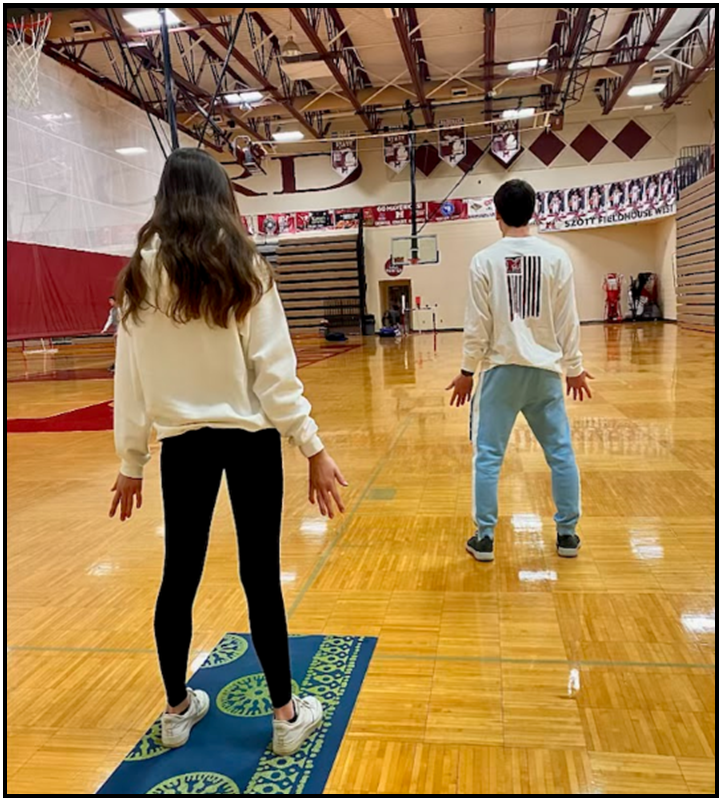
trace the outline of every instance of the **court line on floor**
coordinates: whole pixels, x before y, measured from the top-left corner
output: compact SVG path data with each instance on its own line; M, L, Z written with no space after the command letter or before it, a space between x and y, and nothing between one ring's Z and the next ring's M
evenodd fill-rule
M675 669L717 671L716 664L627 661L580 660L545 658L511 658L487 656L455 656L433 655L393 655L375 654L374 661L403 661L473 663L497 665L538 665L561 666L590 668L594 667L660 669Z
M408 415L402 423L393 438L384 456L380 459L358 498L351 510L347 512L335 535L318 560L311 574L304 583L289 608L287 613L289 620L297 612L307 593L318 578L332 553L349 528L359 507L366 499L369 492L385 467L395 448L411 424L412 416Z
M618 669L625 668L698 670L717 671L716 664L631 661L580 660L545 658L511 658L488 656L456 656L408 654L388 655L376 653L373 661L406 661L427 662L470 663L519 666L536 665ZM32 653L134 655L144 655L155 656L155 649L125 649L82 647L7 646L7 652ZM192 650L193 657L203 654L203 650Z

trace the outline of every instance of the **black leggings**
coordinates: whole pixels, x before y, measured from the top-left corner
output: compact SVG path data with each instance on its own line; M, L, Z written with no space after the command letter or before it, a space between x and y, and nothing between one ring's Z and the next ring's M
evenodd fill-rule
M164 574L156 608L155 631L161 669L170 707L180 706L187 697L186 681L193 626L193 606L204 568L213 514L224 471L226 475L237 532L241 579L247 597L253 642L266 677L274 708L285 707L292 697L287 623L280 574L280 539L283 492L283 467L280 435L274 429L253 433L240 430L203 429L163 441L161 462L166 548Z

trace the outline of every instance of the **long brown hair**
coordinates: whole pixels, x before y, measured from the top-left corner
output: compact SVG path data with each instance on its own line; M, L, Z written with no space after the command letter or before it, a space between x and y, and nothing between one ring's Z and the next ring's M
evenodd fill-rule
M230 179L221 165L203 150L184 148L172 153L165 166L151 219L140 229L136 250L128 265L119 275L117 295L124 323L130 318L137 322L142 311L155 305L149 297L151 288L144 272L142 251L150 246L157 234L160 240L156 269L165 271L170 282L171 296L164 310L176 322L182 324L202 319L212 326L227 328L234 319L240 323L260 298L271 279L269 269L267 280L259 272L261 261L254 244L243 227Z

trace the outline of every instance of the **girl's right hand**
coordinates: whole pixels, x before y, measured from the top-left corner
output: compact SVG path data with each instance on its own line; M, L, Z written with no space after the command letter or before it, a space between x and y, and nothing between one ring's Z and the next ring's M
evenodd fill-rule
M340 513L345 513L345 506L341 497L338 486L349 487L348 483L344 478L335 462L325 450L309 459L309 500L312 505L318 504L321 514L331 519L335 518L334 501Z

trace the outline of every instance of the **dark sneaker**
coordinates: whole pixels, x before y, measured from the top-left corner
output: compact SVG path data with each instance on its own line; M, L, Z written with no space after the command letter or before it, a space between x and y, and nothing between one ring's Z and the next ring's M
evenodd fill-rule
M560 557L567 558L574 558L578 557L581 547L581 539L576 534L572 535L561 535L560 533L557 537L557 550Z
M478 534L467 542L467 552L473 556L478 562L490 562L494 561L494 540L487 535L479 538Z

